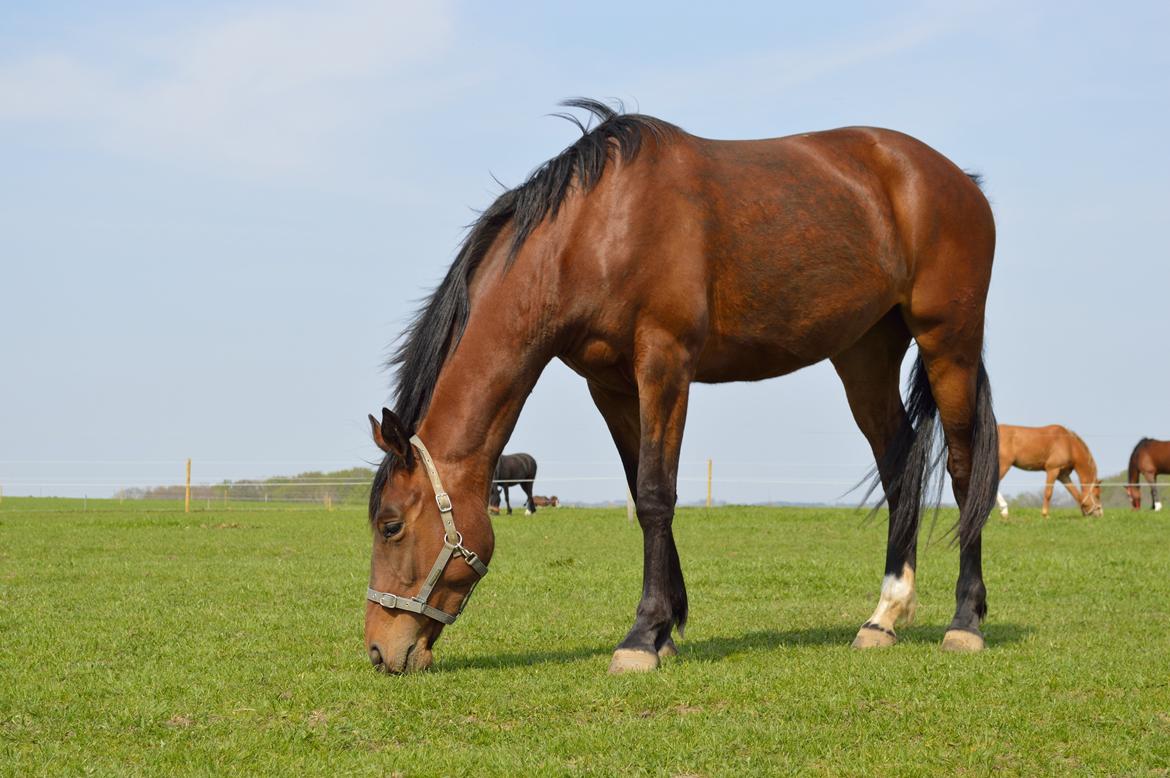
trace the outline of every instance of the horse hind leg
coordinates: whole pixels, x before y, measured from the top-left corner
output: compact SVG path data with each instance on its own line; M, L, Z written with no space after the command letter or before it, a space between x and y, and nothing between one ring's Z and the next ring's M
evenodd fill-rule
M913 455L914 431L899 393L900 366L911 336L897 315L886 317L854 345L834 358L833 363L842 382L856 423L869 442L889 507L889 520L884 574L878 603L873 613L860 628L852 645L859 649L891 646L897 641L895 626L912 622L916 607L915 572L920 503L918 493L921 482L914 474L903 477Z
M978 651L985 645L980 626L987 612L986 588L982 576L981 535L983 526L992 508L998 488L998 432L992 408L989 382L981 360L981 329L954 326L938 326L916 336L942 426L948 450L947 464L960 514L956 528L960 549L960 572L956 587L956 611L943 640L942 649L953 651Z

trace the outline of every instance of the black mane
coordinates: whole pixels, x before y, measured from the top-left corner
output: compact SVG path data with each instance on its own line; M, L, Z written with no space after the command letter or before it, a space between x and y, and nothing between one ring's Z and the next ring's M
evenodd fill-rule
M637 156L647 135L658 141L678 131L674 126L649 116L624 113L596 100L580 98L563 101L562 106L584 110L599 121L592 129L571 114L556 114L578 125L583 137L532 172L522 184L503 193L469 226L468 233L446 275L408 327L387 366L395 370L394 409L406 428L414 433L428 407L443 364L461 338L470 312L469 283L474 273L493 244L509 224L512 228L507 260L510 264L528 237L546 218L553 221L573 187L586 194L598 183L608 163L616 154L621 161L630 162ZM393 457L387 454L378 470L371 494L371 516L376 510L376 500L394 465Z

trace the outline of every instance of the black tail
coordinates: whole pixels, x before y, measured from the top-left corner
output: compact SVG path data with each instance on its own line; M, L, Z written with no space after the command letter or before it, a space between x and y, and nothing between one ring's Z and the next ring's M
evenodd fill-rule
M961 507L957 530L960 546L965 547L978 538L986 521L994 506L999 483L998 429L992 406L991 388L985 367L981 360L977 378L975 423L973 431L972 461L969 487L965 502Z
M876 469L873 480L863 500L867 499L883 480L889 484L885 498L893 507L889 518L891 541L897 547L908 551L916 541L921 513L929 502L937 506L941 501L946 444L940 429L938 411L921 355L912 368L905 402L907 418ZM963 547L978 537L995 500L998 484L998 431L992 407L990 387L985 368L981 364L978 372L972 469L969 490L957 524L951 529Z

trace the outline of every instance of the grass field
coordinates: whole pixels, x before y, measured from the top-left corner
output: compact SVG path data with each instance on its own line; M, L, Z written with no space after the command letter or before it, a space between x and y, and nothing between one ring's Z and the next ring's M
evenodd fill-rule
M64 501L5 498L0 507L0 765L3 774L267 774L426 775L587 774L736 775L798 772L831 775L1068 774L1165 775L1170 764L1170 516L1115 511L1094 522L1065 509L1044 523L1035 511L992 522L983 542L991 612L986 628L989 649L980 655L946 655L937 650L952 607L958 555L944 543L922 544L918 620L891 650L856 653L848 644L875 602L884 552L884 527L848 510L759 508L683 509L675 521L693 617L678 656L653 675L607 677L610 651L629 627L640 586L640 535L619 511L561 509L496 519L497 555L466 614L436 644L436 668L418 676L385 677L371 671L360 638L369 541L364 514L355 507L331 512L274 506L178 513L173 505Z

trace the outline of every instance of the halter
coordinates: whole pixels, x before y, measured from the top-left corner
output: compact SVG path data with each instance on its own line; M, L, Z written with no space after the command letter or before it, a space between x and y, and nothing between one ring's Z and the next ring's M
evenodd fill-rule
M418 452L422 463L432 485L445 530L444 545L418 593L412 597L377 591L371 587L367 588L366 599L389 609L397 609L421 614L446 625L452 624L462 612L477 584L488 572L487 567L476 554L463 546L463 538L454 525L452 501L443 487L429 452L419 437L411 436L410 442ZM479 576L464 598L455 614L450 614L426 603L430 593L453 556L461 557Z

